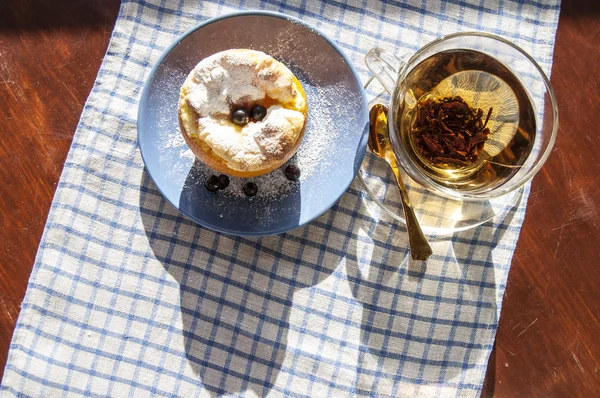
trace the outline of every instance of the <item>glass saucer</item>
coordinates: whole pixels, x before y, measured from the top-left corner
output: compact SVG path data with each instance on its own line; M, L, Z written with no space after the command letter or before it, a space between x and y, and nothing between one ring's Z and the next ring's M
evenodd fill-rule
M523 192L523 187L504 196L486 201L464 201L443 197L425 188L410 178L401 168L402 177L407 189L410 202L414 209L424 233L430 235L448 235L476 227L504 213L509 209L518 204ZM387 163L368 151L359 170L358 177L372 201L366 204L367 208L373 215L382 210L394 219L404 224L405 222L399 191L392 172ZM367 95L370 99L369 108L377 103L389 104L389 96L372 76L366 83L365 88Z

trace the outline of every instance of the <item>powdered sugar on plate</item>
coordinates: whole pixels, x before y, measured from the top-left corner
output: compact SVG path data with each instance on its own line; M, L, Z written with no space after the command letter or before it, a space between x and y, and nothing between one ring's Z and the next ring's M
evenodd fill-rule
M333 103L328 99L338 97L341 93L334 86L310 90L314 92L309 101L309 119L305 137L296 154L292 161L301 169L301 181L313 174L319 165L324 166L331 165L334 160L328 157L326 153L331 153L331 145L335 145L336 138L338 134L338 130L335 125L336 118L343 114L338 104Z

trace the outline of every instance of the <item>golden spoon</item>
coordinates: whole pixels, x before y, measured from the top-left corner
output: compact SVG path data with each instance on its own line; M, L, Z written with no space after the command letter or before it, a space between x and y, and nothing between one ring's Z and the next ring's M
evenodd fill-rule
M389 165L394 173L401 196L402 205L404 213L409 237L410 249L413 260L427 260L432 253L432 250L421 229L413 209L409 202L408 194L401 177L389 138L389 133L387 121L388 108L381 104L375 104L370 111L370 125L368 141L369 149L377 156L385 160Z

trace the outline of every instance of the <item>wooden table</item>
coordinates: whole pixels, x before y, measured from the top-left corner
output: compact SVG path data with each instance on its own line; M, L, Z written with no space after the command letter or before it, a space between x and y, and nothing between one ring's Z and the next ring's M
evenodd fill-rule
M547 163L534 180L525 220L513 262L505 295L495 350L490 359L483 396L526 397L592 396L600 390L600 80L600 1L564 1L557 34L552 79L560 110L560 128L555 148ZM72 1L64 0L3 0L0 4L0 223L0 379L3 373L8 348L54 191L84 103L90 91L107 46L119 7L119 0Z

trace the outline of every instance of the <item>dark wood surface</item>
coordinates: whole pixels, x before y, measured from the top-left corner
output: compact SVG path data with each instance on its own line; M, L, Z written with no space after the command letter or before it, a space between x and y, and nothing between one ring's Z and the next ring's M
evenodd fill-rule
M0 378L3 374L10 342L54 192L84 103L91 89L108 44L119 8L119 0L81 1L53 0L0 0Z
M552 79L560 110L560 128L555 148L546 165L534 180L525 220L509 276L494 353L491 357L482 396L513 397L554 397L595 396L600 390L600 78L600 1L563 1L556 42ZM84 103L91 88L106 49L119 7L119 0L72 1L62 0L0 1L0 350L0 379L3 373L8 348L54 191Z
M600 126L600 1L563 1L557 34L551 79L559 107L559 130L555 147L545 166L534 179L525 219L509 275L494 352L489 364L483 396L514 397L585 397L600 396L600 134L595 126Z

